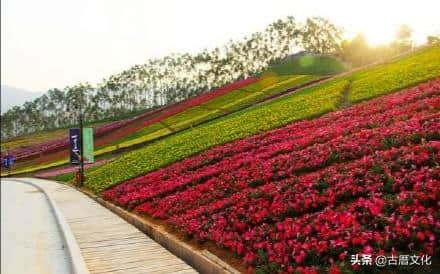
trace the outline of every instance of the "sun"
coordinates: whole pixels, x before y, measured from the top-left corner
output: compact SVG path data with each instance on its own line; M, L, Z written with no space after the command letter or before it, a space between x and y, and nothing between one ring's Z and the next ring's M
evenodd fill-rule
M384 26L382 25L380 26L373 26L370 28L363 31L363 33L368 43L375 46L378 45L382 45L387 44L394 40L395 38L398 27L397 26L392 28L388 26Z

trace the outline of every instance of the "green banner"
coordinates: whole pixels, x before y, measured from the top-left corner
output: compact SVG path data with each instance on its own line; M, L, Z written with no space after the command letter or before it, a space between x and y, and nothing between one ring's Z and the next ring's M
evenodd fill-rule
M94 146L93 133L93 129L91 128L83 128L83 139L84 145L83 143L84 157L84 162L87 163L93 163L94 161Z

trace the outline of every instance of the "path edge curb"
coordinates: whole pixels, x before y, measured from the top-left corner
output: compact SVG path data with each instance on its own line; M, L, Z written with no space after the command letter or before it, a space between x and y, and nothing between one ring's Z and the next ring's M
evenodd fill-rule
M180 258L201 273L213 274L228 273L239 274L240 272L207 250L194 250L190 245L179 240L172 234L162 230L157 229L157 225L150 222L137 215L107 201L95 194L83 189L78 189L83 193L103 206L122 218L129 223L133 225L138 229L146 234L173 254Z
M51 208L54 213L57 224L61 232L64 243L67 248L71 261L70 263L74 274L88 274L90 273L81 252L76 240L64 216L59 209L55 201L48 192L42 187L35 183L29 182L22 179L8 178L7 180L13 181L30 185L36 188L42 192L46 197L49 203Z

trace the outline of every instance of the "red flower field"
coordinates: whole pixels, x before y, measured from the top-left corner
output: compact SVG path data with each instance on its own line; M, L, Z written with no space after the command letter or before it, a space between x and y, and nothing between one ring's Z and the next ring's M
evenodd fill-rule
M314 273L324 268L332 273L339 273L340 268L351 268L349 259L351 255L360 253L376 255L387 254L417 254L438 255L439 222L440 168L440 78L427 83L325 115L317 119L299 122L245 139L217 147L164 168L133 179L105 191L103 197L119 205L163 220L198 240L210 240L242 257L250 272L259 269L292 272Z

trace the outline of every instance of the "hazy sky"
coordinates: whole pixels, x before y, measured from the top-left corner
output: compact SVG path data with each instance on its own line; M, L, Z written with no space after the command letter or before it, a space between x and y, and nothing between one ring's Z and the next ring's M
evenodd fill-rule
M325 16L345 29L349 38L358 32L364 32L371 43L379 43L392 39L397 27L404 22L414 28L414 39L419 42L425 41L426 35L440 31L440 1L436 0L401 1L371 0L367 1L269 0L263 1L223 0L219 1L163 0L152 1L142 0L1 0L1 80L2 84L38 91L44 91L53 87L62 87L84 81L95 83L110 75L153 57L159 57L174 52L196 52L204 48L211 48L222 45L230 39L237 39L255 31L261 30L269 23L284 16L292 15L299 19L311 16Z

